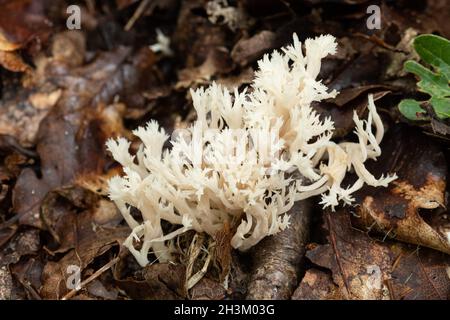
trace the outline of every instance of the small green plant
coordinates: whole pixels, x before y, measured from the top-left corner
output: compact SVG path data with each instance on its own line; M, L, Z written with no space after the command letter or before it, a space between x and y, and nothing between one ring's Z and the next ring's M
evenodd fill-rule
M427 120L430 111L434 111L436 117L442 120L446 119L450 117L450 90L449 86L450 74L450 41L442 37L430 34L427 34L416 37L413 44L415 49L422 61L430 65L434 70L429 69L415 61L408 60L404 66L405 71L411 72L421 79L417 84L419 91L429 94L431 96L429 100L425 101L419 101L412 99L404 99L399 105L400 112L409 120Z

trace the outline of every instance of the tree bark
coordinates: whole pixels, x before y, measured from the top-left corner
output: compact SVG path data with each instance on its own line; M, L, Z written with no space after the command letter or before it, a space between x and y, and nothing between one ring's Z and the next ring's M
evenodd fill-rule
M305 245L308 243L309 237L311 206L310 198L295 203L289 213L291 216L291 223L289 227L276 235L265 238L259 244L255 246L251 253L253 261L253 267L250 278L246 299L253 300L275 299L276 300L289 299L297 286L299 274L305 252Z

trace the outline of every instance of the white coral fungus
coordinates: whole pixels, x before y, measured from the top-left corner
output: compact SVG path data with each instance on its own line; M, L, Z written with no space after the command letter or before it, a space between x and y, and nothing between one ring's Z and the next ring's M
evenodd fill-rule
M163 146L168 137L154 120L132 132L143 142L135 156L129 153L130 142L122 138L107 141L107 146L116 160L123 166L124 176L112 178L109 183L110 198L116 203L132 231L125 244L142 266L148 263L148 253L151 249L160 261L171 260L170 240L191 229L213 235L222 230L225 222L236 228L230 244L235 248L246 251L265 237L289 227L289 212L295 201L321 194L323 207L336 207L340 201L350 205L353 201L352 194L365 184L385 187L397 177L393 175L376 178L363 166L366 159L375 159L381 154L380 145L385 130L370 94L368 101L368 119L362 121L354 113L358 143L348 142L336 143L331 140L335 125L330 118L321 120L311 106L311 102L336 97L337 91L328 92L326 86L316 79L320 70L322 58L336 51L335 37L324 35L304 41L305 53L299 40L294 33L293 44L264 57L258 63L259 69L249 90L231 92L215 83L205 89L191 90L193 104L198 116L194 124L185 131L172 136L170 149L163 150ZM358 178L352 186L341 186L345 175L353 169ZM161 225L162 220L181 227L165 234ZM138 223L130 213L131 207L137 208L143 216L143 224ZM306 179L293 179L297 172ZM142 242L138 251L133 240Z

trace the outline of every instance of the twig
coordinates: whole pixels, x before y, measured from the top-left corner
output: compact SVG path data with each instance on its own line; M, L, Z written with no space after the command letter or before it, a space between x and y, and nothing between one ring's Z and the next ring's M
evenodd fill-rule
M94 280L110 268L119 261L120 257L118 256L106 264L85 280L81 282L81 283L77 288L73 289L65 295L63 296L62 300L67 300L75 296L75 294L89 283Z
M124 29L125 31L129 31L133 26L135 23L142 15L150 2L150 0L142 0L135 12L134 12L132 17L129 20L126 25Z
M388 289L390 297L390 300L397 300L395 293L395 291L393 287L392 283L388 278L385 282L386 285Z
M350 297L351 292L349 288L349 285L347 280L347 276L343 267L338 249L337 248L335 233L334 232L332 223L330 218L329 213L325 213L330 235L330 241L334 251L337 264L342 277L343 281L348 297Z
M373 43L378 46L382 47L388 50L401 53L406 54L406 52L386 43L384 40L374 35L369 35L371 36L358 32L354 33L354 35L358 37L363 38Z

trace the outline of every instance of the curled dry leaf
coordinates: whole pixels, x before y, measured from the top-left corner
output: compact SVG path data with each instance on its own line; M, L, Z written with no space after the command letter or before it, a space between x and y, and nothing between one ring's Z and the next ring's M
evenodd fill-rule
M42 54L35 57L34 62L36 66L36 71L30 73L29 79L23 81L23 86L20 86L15 95L11 96L2 96L0 103L0 133L10 135L17 138L20 143L25 146L30 146L36 144L36 136L41 122L44 118L57 103L63 93L62 86L58 86L58 78L55 73L61 77L69 72L68 68L75 65L73 63L79 60L79 56L84 57L85 51L83 51L84 36L76 32L72 33L63 32L55 35L52 42L53 51L51 57L46 57Z
M1 0L0 5L1 9L0 14L0 66L13 72L31 72L31 68L22 58L18 50L26 47L29 53L34 53L40 50L41 46L48 38L50 32L51 22L43 15L44 1L35 1L27 0L9 1Z
M442 210L446 205L444 200L446 187L447 167L446 159L440 148L431 141L428 137L413 129L402 126L398 126L390 130L381 147L383 151L381 158L367 166L376 176L384 172L396 172L399 178L386 188L375 189L368 187L363 187L357 194L357 203L361 204L357 208L358 218L354 218L354 223L363 229L376 231L399 240L432 248L450 254L450 232L448 215L443 214Z

